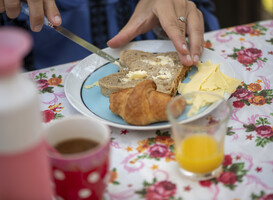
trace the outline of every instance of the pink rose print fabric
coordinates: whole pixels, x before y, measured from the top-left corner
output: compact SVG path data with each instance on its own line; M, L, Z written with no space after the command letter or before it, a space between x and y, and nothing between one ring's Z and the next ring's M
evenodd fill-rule
M168 181L160 181L162 182L158 182L152 185L147 188L147 193L145 197L147 199L168 199L174 196L176 192L176 185Z
M168 147L164 146L166 145L160 144L156 144L152 146L148 149L148 153L150 157L156 158L160 158L164 157L168 154L169 150Z
M273 200L273 93L273 20L266 20L222 29L204 34L204 48L222 57L230 65L235 77L241 80L241 84L237 88L228 98L232 110L224 143L225 147L224 158L222 165L222 171L217 178L200 181L192 181L181 176L175 157L175 143L170 126L163 129L154 128L156 124L152 124L150 130L134 129L110 126L111 132L111 154L108 175L103 178L108 187L103 196L104 200L196 200L200 199L219 200L241 200L245 199L256 200ZM78 61L35 71L27 72L23 74L33 80L37 86L41 103L41 114L43 118L43 126L71 115L80 114L67 99L65 91L65 84L70 72L82 61ZM164 52L164 46L159 50ZM209 119L213 124L213 119ZM94 86L91 90L98 87ZM84 199L85 195L80 197Z
M246 48L248 49L243 49L238 52L237 53L237 58L238 62L243 63L241 64L248 65L253 64L256 60L262 56L262 51L256 48Z
M176 198L175 195L177 191L176 185L173 183L169 181L165 181L167 180L157 182L157 181L155 178L152 183L146 183L148 182L143 183L144 187L142 190L135 192L140 195L141 195L141 197L146 199L147 200L166 200L173 199L178 200L181 198Z
M238 48L234 48L233 51L234 53L227 56L230 57L242 64L247 70L251 70L251 67L255 64L265 64L263 63L267 62L267 58L263 57L262 58L263 54L261 50L257 48L248 48L241 46L243 47Z

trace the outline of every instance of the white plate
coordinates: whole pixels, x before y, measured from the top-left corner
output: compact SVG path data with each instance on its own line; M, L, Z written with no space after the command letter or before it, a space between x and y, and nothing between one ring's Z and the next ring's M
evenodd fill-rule
M152 130L170 128L170 122L164 122L156 123L145 126L135 126L127 124L122 118L112 113L109 109L109 99L103 96L100 92L100 88L96 86L87 90L84 85L91 85L103 77L118 71L118 67L113 64L110 64L105 60L94 54L92 54L84 59L76 65L66 78L65 87L65 93L68 100L74 108L84 115L93 118L97 119L111 126L124 129L143 130ZM105 48L104 51L110 54L115 58L119 58L120 51L126 49L134 49L152 52L156 53L163 52L176 51L171 41L165 40L148 40L144 41L132 42L123 48L115 49ZM224 58L205 48L200 60L204 62L210 59L214 63L221 63L220 68L222 72L230 77L235 77L232 68L229 63L226 62ZM183 82L187 83L189 80L189 76L195 72L191 71L188 76ZM228 99L228 96L224 97Z

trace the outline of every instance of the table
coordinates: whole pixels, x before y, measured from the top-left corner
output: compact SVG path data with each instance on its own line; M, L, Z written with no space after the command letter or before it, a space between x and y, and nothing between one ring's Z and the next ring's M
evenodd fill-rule
M216 179L205 181L192 181L184 179L179 174L173 151L173 141L170 129L151 131L135 131L123 129L111 128L112 132L110 176L109 184L104 198L108 200L131 200L135 199L172 200L199 200L218 199L241 200L248 199L255 200L260 199L267 200L273 200L273 19L250 24L227 28L205 34L205 47L214 51L225 58L232 66L238 79L244 80L229 100L232 105L233 110L228 126L228 131L226 135L225 147L224 172ZM38 85L40 94L42 112L45 116L44 124L70 115L79 114L69 103L65 95L63 86L67 75L78 62L73 62L23 74L35 81Z

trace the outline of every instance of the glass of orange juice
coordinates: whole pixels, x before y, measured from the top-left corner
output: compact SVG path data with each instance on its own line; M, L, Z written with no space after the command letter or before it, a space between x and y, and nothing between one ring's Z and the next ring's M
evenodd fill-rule
M219 175L222 169L221 165L224 157L224 141L227 130L227 125L231 112L231 107L227 100L219 95L213 93L203 92L193 92L177 96L171 100L167 107L167 112L168 118L171 123L172 131L175 143L175 152L176 160L179 166L179 170L183 176L196 180L203 180L210 179ZM186 108L181 114L181 106Z

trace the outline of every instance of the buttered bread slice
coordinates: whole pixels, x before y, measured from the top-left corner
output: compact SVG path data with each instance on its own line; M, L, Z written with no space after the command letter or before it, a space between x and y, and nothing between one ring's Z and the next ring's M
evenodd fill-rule
M165 93L170 95L174 97L177 93L178 84L184 79L187 73L191 68L182 65L179 58L177 52L158 53L156 54L148 52L137 50L125 50L120 53L120 61L129 69L124 71L121 67L120 72L103 77L99 81L101 92L104 96L108 97L114 92L122 89L134 87L139 83L147 79L152 80L156 83L157 91Z

